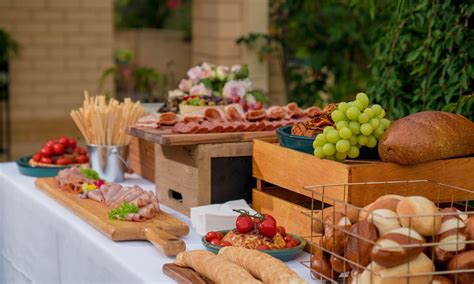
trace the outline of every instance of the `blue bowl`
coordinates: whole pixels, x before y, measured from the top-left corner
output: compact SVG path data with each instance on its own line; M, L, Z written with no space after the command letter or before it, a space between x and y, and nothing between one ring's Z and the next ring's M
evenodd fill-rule
M51 167L37 166L32 166L28 163L31 158L31 156L26 156L28 157L22 157L16 160L17 165L19 170L21 174L34 177L50 177L57 176L58 172L63 169L71 167L72 166L55 166Z
M276 132L279 138L279 142L281 146L298 151L310 154L313 154L314 150L313 145L314 138L302 136L294 135L291 134L291 130L292 126L285 126L277 129Z
M260 251L270 255L285 262L290 261L296 259L301 251L305 248L306 244L306 240L298 236L291 234L287 234L294 238L299 243L296 247L290 248L270 250L262 250ZM206 249L212 253L217 254L222 247L220 246L214 245L208 242L204 235L201 240ZM224 235L231 230L223 230L217 232L222 232Z

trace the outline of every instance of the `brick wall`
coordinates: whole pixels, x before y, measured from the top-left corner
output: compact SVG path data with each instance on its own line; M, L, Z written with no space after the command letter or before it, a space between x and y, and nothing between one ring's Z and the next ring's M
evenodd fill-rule
M254 86L264 90L268 90L268 64L258 60L257 52L235 43L236 39L251 32L266 32L268 27L268 0L193 0L192 14L193 20L192 32L193 36L192 51L192 60L194 64L205 61L217 64L230 65L240 63L248 63L250 71L250 78L253 82Z
M86 89L93 93L97 92L99 75L107 67L112 66L113 26L112 1L102 0L0 0L0 26L12 35L20 44L20 54L10 61L11 74L10 93L12 129L12 157L30 154L38 148L46 139L63 134L78 136L79 134L69 115L71 109L79 107L83 98L83 91Z

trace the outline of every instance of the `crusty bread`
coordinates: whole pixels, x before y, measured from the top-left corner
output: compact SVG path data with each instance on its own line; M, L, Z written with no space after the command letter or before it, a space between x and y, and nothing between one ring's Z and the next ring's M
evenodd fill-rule
M380 157L383 161L392 162L399 164L415 164L435 160L469 155L474 154L474 123L460 115L445 112L433 111L426 111L410 115L394 122L391 126L385 133L379 143L378 149Z

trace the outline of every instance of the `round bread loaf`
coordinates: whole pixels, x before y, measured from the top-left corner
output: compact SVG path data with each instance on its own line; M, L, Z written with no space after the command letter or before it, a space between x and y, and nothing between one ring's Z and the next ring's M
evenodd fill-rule
M409 227L424 236L434 236L439 230L441 226L441 216L437 215L439 211L438 207L430 200L422 196L409 196L400 201L397 206L397 212L401 223L403 227ZM413 217L417 215L421 217Z
M388 162L393 162L399 164L415 164L435 160L469 155L474 153L474 123L460 115L445 112L435 111L426 111L410 115L395 121L385 133L379 143L378 150L381 160Z

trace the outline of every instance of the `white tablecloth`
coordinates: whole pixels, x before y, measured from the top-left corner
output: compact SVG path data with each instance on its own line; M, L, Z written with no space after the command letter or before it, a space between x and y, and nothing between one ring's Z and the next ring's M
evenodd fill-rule
M144 241L136 241L114 242L103 235L67 209L34 187L34 178L21 175L14 163L0 163L0 283L141 283L175 283L162 272L162 264L173 262L173 258L167 257L155 249L151 243ZM301 276L310 281L309 270L300 264L300 260L308 260L308 255L304 252L299 259L288 263ZM183 237L188 250L203 249L198 235L192 229L190 235ZM124 184L137 184L149 190L154 190L154 185L136 176L130 176ZM162 205L163 210L181 219L189 224L189 219L173 210Z

